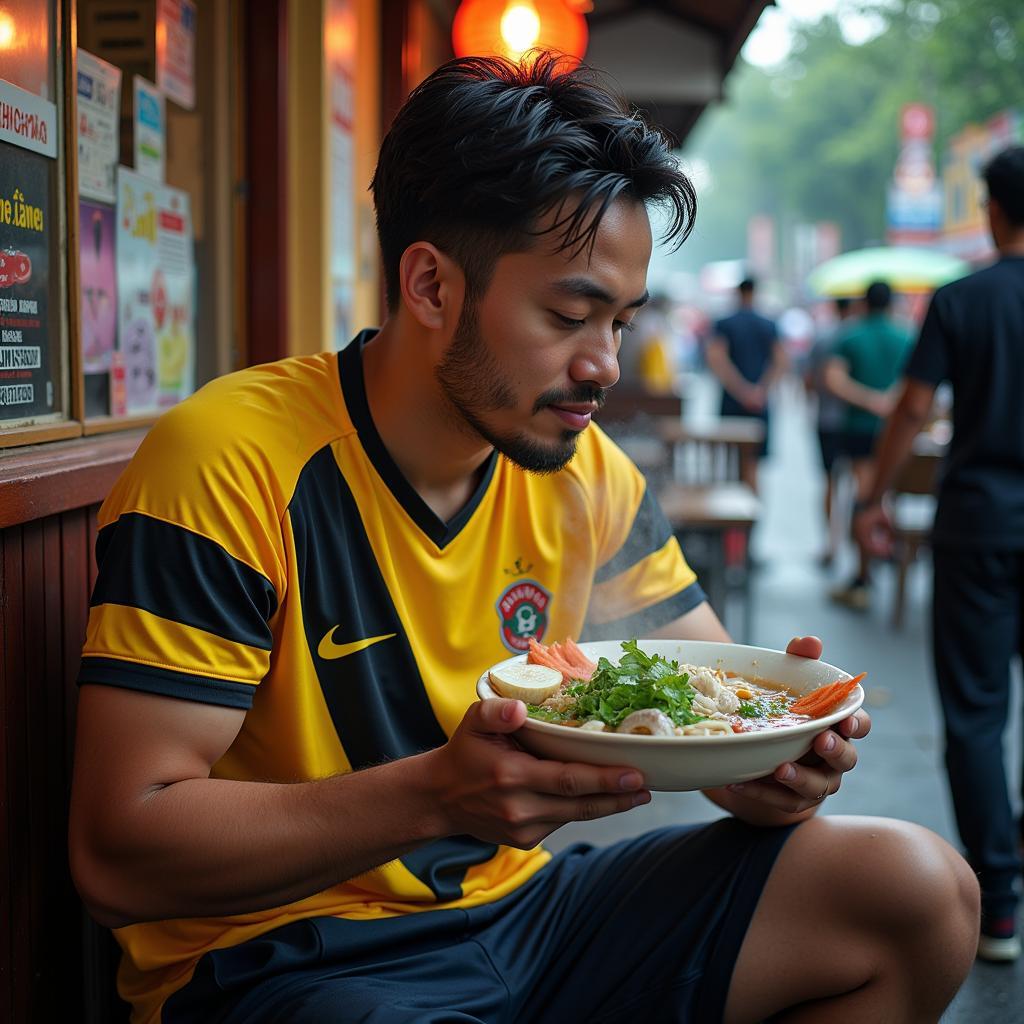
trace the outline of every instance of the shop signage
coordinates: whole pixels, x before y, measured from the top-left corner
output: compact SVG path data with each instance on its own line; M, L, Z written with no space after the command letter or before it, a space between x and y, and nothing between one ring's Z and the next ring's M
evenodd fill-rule
M48 297L51 268L51 243L57 226L52 222L49 198L54 163L39 155L0 143L0 421L19 420L55 412L51 359L56 324L51 322Z
M0 78L0 141L7 142L51 158L57 158L57 118L56 105Z

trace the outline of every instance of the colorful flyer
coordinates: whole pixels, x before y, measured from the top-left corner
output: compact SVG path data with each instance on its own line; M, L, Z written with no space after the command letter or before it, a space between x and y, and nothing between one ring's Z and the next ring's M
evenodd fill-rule
M166 124L163 94L151 83L137 74L133 79L133 91L134 165L137 173L158 182L163 182L165 170L165 152Z
M193 305L195 281L193 239L189 195L181 190L165 185L161 192L157 234L158 278L154 283L153 311L157 345L158 401L162 408L177 403L193 391L193 356L195 344Z
M79 193L82 197L112 204L116 201L116 170L119 160L119 130L121 70L79 48L77 52L78 158Z
M56 230L49 201L52 169L57 165L43 156L0 142L0 422L15 422L55 413L54 354L59 341L59 321L48 309L49 282L56 271L51 265L56 241Z
M83 369L86 374L110 371L111 358L116 346L117 314L115 243L116 222L114 208L82 200L80 204L80 254L81 330L83 353Z
M116 247L118 313L118 350L124 370L125 411L129 413L153 412L158 409L155 328L152 306L153 282L158 268L156 240L159 184L122 166L118 168L118 191Z
M158 0L156 37L157 43L157 84L164 95L186 109L193 110L195 103L195 63L196 7L192 0Z
M118 307L118 359L124 370L124 397L126 412L133 414L157 411L178 402L192 391L195 336L193 299L195 278L191 216L188 195L180 190L159 184L121 166L118 170L118 196L116 252Z

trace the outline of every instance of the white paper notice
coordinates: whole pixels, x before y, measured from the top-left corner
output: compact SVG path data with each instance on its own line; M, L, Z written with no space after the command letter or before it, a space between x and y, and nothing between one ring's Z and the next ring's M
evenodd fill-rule
M83 197L113 204L116 200L116 168L119 161L119 127L121 70L83 50L77 51L78 155L79 193Z

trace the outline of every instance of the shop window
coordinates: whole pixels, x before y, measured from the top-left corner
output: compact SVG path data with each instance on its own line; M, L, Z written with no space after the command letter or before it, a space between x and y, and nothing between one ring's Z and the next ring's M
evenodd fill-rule
M7 432L35 424L49 431L45 436L62 436L61 423L68 418L66 287L61 241L65 233L61 137L63 63L60 59L57 0L8 0L0 6L0 429Z
M0 330L0 447L146 424L208 380L238 365L235 310L241 308L235 266L240 140L235 110L239 0L212 4L186 0L5 0L0 5ZM78 49L70 51L73 8Z
M216 141L212 125L227 88L225 57L230 61L229 29L223 14L232 4L198 5L192 0L78 0L78 54L81 329L84 415L88 425L104 418L151 417L180 401L205 380L231 367L230 354L214 333L226 318L211 307L232 305L229 266L212 267L226 223L209 223L208 210L214 192L227 184L210 175ZM82 110L92 111L99 128L89 132Z

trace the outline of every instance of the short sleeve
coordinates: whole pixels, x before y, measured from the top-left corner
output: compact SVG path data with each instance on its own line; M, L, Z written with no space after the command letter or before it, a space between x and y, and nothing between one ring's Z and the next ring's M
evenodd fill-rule
M853 346L853 332L848 325L838 331L835 337L827 358L840 358L850 363Z
M937 385L949 377L949 357L948 336L942 310L942 293L937 291L929 306L916 344L913 348L904 371L905 375L928 384Z
M610 440L594 431L600 450L596 459L585 456L581 461L593 473L591 490L595 504L595 517L602 546L586 616L583 638L588 640L641 636L668 623L701 604L706 599L653 493L649 491L641 473Z
M101 509L97 542L98 575L91 599L86 639L78 680L80 684L98 683L232 707L249 708L257 685L268 671L272 644L271 622L278 607L283 580L279 516L257 449L209 441L219 433L202 420L202 409L188 403L158 421Z

